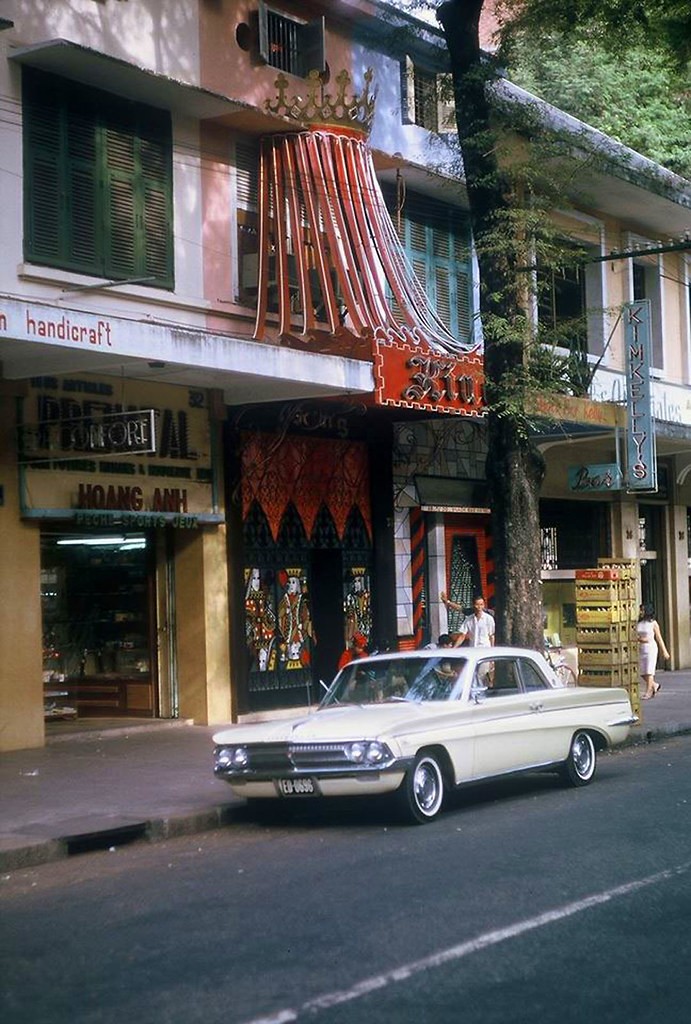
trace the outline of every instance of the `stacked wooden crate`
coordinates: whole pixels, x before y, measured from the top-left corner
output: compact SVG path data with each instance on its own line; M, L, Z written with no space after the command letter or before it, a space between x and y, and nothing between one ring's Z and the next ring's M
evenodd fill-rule
M640 713L638 686L638 650L635 629L637 618L636 583L637 562L633 561L616 561L600 559L597 568L577 570L575 575L577 636L579 667L579 685L608 687L623 686L628 690L635 713Z

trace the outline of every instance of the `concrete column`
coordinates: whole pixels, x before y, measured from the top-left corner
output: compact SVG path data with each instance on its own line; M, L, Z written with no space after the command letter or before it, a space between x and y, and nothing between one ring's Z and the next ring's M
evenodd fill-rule
M427 597L431 639L435 643L438 636L448 630L448 618L446 608L439 599L440 592L446 589L446 555L444 525L444 516L440 513L427 513L426 518L428 558L428 592Z
M0 513L0 752L42 746L45 736L43 712L42 653L42 626L40 588L40 532L38 524L21 520L17 462L15 392L9 384L0 385L0 486L3 492Z
M177 644L180 714L181 718L192 718L198 724L216 724L230 721L232 709L229 648L228 581L225 526L216 526L177 537L175 555Z
M674 505L669 509L668 594L671 635L668 639L672 656L672 666L676 669L691 666L691 617L689 585L687 525L687 506Z

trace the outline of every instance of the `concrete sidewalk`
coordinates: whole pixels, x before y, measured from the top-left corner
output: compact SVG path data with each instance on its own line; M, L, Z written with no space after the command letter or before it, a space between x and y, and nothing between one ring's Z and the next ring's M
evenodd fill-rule
M212 736L217 728L196 726L189 723L139 720L84 721L79 723L51 722L45 748L0 754L0 871L5 872L52 861L78 852L106 848L137 839L157 840L205 831L230 823L242 802L233 796L227 784L214 778L212 770ZM642 722L632 730L630 743L648 743L691 730L691 671L657 672L662 688L658 698L642 703Z

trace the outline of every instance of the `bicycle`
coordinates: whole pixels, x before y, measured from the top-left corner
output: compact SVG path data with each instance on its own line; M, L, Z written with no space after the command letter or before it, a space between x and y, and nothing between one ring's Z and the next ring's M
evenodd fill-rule
M555 678L559 685L565 687L577 685L577 678L575 672L567 662L561 644L553 644L549 639L545 638L545 648L544 655L554 674Z

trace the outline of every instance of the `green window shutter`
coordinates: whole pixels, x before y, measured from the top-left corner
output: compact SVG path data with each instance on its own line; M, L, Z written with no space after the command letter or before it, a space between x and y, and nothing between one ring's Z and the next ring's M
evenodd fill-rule
M170 192L159 185L145 182L144 191L144 261L143 272L145 277L153 276L161 283L168 282L173 286L173 247L170 235Z
M141 242L143 258L138 270L144 277L153 276L157 283L174 287L174 243L172 227L173 221L171 125L167 115L153 112L149 123L144 124L138 142L139 173L141 180L141 199L140 224L143 237Z
M60 105L55 95L47 96L45 102L40 102L37 88L32 81L31 86L25 86L24 103L24 165L25 187L24 219L25 223L25 255L27 259L45 263L53 263L59 260L59 241L61 237L61 167L62 161Z
M452 329L452 313L450 289L450 279L449 268L442 266L435 267L435 305L437 314L443 323L450 329Z
M418 258L413 258L411 262L415 275L424 289L428 292L428 269L427 264L425 261Z
M408 193L400 219L400 230L396 210L396 191L385 185L382 191L402 243L416 275L438 315L455 337L464 342L470 341L472 333L472 284L470 232L466 218L458 209L412 192Z
M105 125L102 135L105 187L105 244L104 259L106 276L125 279L137 276L137 263L141 258L141 229L136 220L135 138L132 129L124 123L119 124L114 119Z
M172 135L169 115L48 74L24 68L25 258L40 263L122 280L134 277L151 278L150 284L172 288L174 283L173 262Z
M455 313L456 325L454 333L462 342L470 343L472 334L471 289L471 282L469 274L458 271L455 281L456 294L455 299Z
M65 180L66 219L63 252L66 265L76 269L85 269L92 272L99 267L98 253L100 248L97 236L97 198L96 194L97 156L97 141L94 121L88 110L82 111L71 106L66 110L66 136L67 162Z

